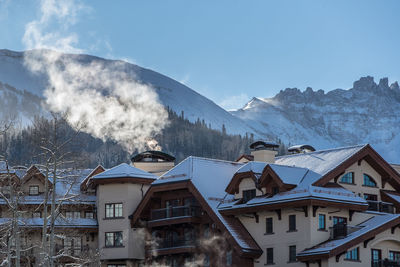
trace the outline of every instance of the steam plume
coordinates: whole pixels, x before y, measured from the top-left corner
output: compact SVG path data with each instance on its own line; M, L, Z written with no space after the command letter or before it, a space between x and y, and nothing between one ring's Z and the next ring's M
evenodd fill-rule
M28 49L46 48L51 50L33 50L25 53L25 63L32 71L44 73L48 78L48 86L44 93L48 110L58 113L64 113L69 124L74 127L78 127L83 131L103 140L111 139L122 145L127 151L131 152L135 149L144 149L148 140L155 134L160 132L167 122L167 114L163 106L159 103L158 96L149 85L138 83L133 76L126 73L124 63L116 61L111 62L95 59L83 62L79 56L67 55L52 50L67 52L84 52L75 46L78 44L78 37L76 33L68 34L68 27L76 22L79 11L89 9L83 5L73 0L41 0L41 18L27 24L23 40ZM58 32L45 32L50 23L58 23L62 29Z

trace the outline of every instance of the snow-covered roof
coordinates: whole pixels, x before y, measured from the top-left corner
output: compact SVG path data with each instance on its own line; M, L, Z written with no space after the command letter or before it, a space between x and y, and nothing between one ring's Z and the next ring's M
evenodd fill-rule
M400 214L381 214L377 214L362 223L356 226L360 229L348 234L345 238L339 239L330 240L326 242L320 244L312 248L303 251L297 254L297 256L302 256L320 254L327 254L332 250L341 246L359 237L368 233L375 229L396 219L400 218Z
M343 147L306 153L289 155L281 156L275 158L275 164L299 167L306 168L322 176L323 176L334 169L346 160L355 154L367 145L357 145L355 146ZM306 180L307 183L311 183L316 182L311 180Z
M252 250L258 247L251 237L245 236L247 232L240 231L240 226L233 220L226 218L219 213L218 206L225 196L225 189L232 177L243 164L241 163L219 160L209 159L197 157L189 157L186 159L152 183L152 186L183 181L190 180L213 211L242 249Z
M271 168L279 177L285 184L299 184L302 179L304 178L308 171L308 169L304 168L274 164L263 162L250 161L252 162L248 162L235 173L240 173L251 172L255 173L258 179L267 165L269 165Z
M80 218L70 218L58 217L55 221L55 227L61 228L65 227L72 228L98 228L98 224L96 219ZM42 227L44 222L44 218L21 218L17 221L21 227ZM0 218L0 225L6 224L11 222L11 218ZM47 223L50 224L50 222Z
M141 178L151 179L155 179L159 178L155 175L137 168L130 165L126 163L123 163L119 165L105 171L92 177L92 179L101 179L122 178Z
M344 203L362 205L368 206L367 201L352 192L341 187L328 187L330 188L323 187L319 187L310 185L308 186L299 186L289 191L279 193L272 196L262 196L254 198L250 200L246 203L236 205L235 202L231 202L227 201L219 206L220 210L227 209L232 209L265 205L269 205L302 200L322 200L339 203Z

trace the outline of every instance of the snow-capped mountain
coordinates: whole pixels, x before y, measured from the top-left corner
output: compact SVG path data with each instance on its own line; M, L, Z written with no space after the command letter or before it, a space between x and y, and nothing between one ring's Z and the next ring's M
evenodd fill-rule
M168 107L180 115L183 110L185 118L193 122L199 118L203 119L215 129L221 130L224 123L228 133L244 133L250 129L242 120L234 116L207 98L203 96L186 86L168 77L154 71L132 64L126 62L122 62L121 69L129 75L140 82L151 85L157 93L162 104ZM38 96L42 97L47 84L47 76L32 73L24 64L24 53L30 52L16 52L8 50L0 50L0 82L4 85L15 88L15 90L22 93L24 90ZM79 55L65 54L64 56L83 64L91 63L92 61L113 62L112 60L108 60L88 55ZM15 105L15 112L22 111L20 105ZM0 106L0 113L4 113L6 109ZM11 104L7 109L14 109ZM0 93L2 88L0 84Z
M353 88L347 90L337 89L326 93L322 90L314 91L309 87L303 92L296 88L290 88L280 91L274 98L254 98L241 109L231 112L236 116L247 121L252 120L254 124L252 126L260 131L272 132L285 142L293 144L306 143L313 145L318 149L330 147L368 143L372 144L387 160L394 162L400 162L400 112L400 90L397 81L389 86L387 78L380 79L379 85L375 83L373 77L367 76L353 83Z
M379 85L375 83L372 77L364 77L354 83L353 88L347 90L337 89L326 93L322 90L314 91L309 87L303 92L295 88L282 90L274 98L254 98L242 108L235 111L228 112L220 107L210 100L184 85L168 77L154 71L126 62L121 62L126 73L140 82L151 85L156 91L162 103L180 115L183 110L185 118L193 122L199 118L203 119L215 129L221 129L224 124L228 133L254 133L256 138L270 139L275 140L279 138L286 144L296 144L305 143L310 144L319 149L364 143L370 143L388 160L394 162L400 162L400 135L400 92L399 85L395 82L389 86L388 79L381 79ZM47 77L31 73L23 63L24 52L16 52L8 50L0 50L0 119L5 114L19 114L24 122L33 116L42 112L40 101L47 84ZM98 61L109 63L114 61L88 55L73 55L67 54L63 56L83 64Z

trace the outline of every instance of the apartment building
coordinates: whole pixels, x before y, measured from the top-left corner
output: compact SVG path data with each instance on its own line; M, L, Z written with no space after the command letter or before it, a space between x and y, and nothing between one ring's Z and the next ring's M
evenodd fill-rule
M316 151L310 146L296 146L289 149L292 154L276 157L277 144L259 141L251 145L252 155L243 155L235 162L195 157L189 157L174 167L174 158L164 153L145 152L133 157L131 165L124 163L107 170L100 166L92 170L76 170L69 174L78 183L65 195L66 184L56 184L56 191L62 204L56 225L62 239L57 240L57 251L66 251L60 259L60 264L65 264L87 251L96 256L94 266L114 267L163 265L170 266L259 266L400 266L400 174L395 170L398 166L388 164L369 144ZM31 230L24 239L27 247L33 247L26 266L35 266L34 243L40 242L43 214L38 213L41 209L44 176L38 168L33 166L27 170L12 170L24 193L22 209L24 213L22 226ZM5 202L0 202L2 225L11 218Z

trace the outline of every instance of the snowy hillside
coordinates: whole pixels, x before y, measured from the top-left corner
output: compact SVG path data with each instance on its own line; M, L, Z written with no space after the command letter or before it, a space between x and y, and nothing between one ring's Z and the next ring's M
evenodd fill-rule
M184 85L172 79L154 71L129 63L121 62L121 69L134 79L146 84L150 84L158 94L160 101L180 115L183 110L185 118L193 122L199 118L203 119L215 129L221 130L224 123L228 133L238 133L243 134L247 132L255 133L256 138L260 138L276 140L278 138L286 143L295 144L305 143L310 144L319 149L365 143L370 143L388 160L392 162L400 162L400 135L400 90L398 84L394 83L389 86L387 79L381 79L379 85L375 83L372 77L364 77L354 83L353 88L346 90L338 89L326 93L322 90L314 91L310 88L302 92L296 88L282 90L274 98L254 98L241 109L229 113L210 100ZM21 114L22 120L26 121L34 115L40 113L40 98L47 83L47 77L37 75L30 72L23 64L23 53L6 50L0 50L0 114ZM87 55L71 55L67 54L63 56L83 64L98 61L112 64L113 61Z
M388 160L392 162L400 162L400 134L400 91L397 81L389 86L387 78L381 79L379 85L375 83L372 77L364 77L354 83L353 88L347 90L337 89L326 93L322 90L314 91L310 88L302 92L296 88L280 91L274 98L254 98L241 109L231 113L245 120L255 120L253 126L261 131L272 132L284 141L292 144L307 143L313 145L318 149L338 146L370 143Z
M242 121L223 109L207 98L201 95L184 85L168 77L154 71L140 67L131 63L122 62L121 69L135 79L146 84L150 84L155 89L159 96L161 102L179 114L183 111L186 118L193 122L199 118L204 120L214 128L220 130L224 123L228 133L244 133L249 131L249 127ZM24 53L7 50L0 50L0 82L7 84L19 90L26 90L41 97L47 83L47 78L30 72L23 64L23 59ZM113 61L87 55L67 55L65 57L76 61L85 64L95 61L111 62Z

